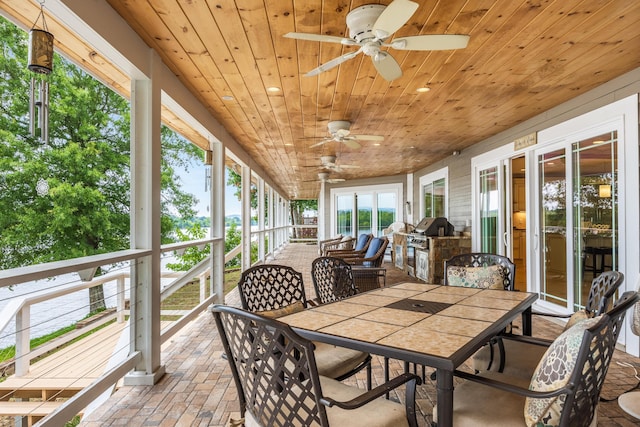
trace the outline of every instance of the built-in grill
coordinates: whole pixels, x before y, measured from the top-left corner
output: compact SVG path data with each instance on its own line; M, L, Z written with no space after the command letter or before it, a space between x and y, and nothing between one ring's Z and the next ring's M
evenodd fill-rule
M425 217L417 224L413 232L408 237L407 245L419 249L428 249L428 237L441 236L439 237L448 236L453 236L454 230L454 226L444 217Z

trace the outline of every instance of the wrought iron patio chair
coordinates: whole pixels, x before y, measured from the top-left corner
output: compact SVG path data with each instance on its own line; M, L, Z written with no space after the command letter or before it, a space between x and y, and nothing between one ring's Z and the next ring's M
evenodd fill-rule
M385 236L381 238L373 238L366 252L360 256L354 257L348 257L342 258L348 263L353 265L352 270L356 286L360 292L376 289L381 287L381 279L384 286L386 278L386 270L382 265L387 247L389 242Z
M514 290L515 270L515 264L507 257L495 254L485 253L468 253L454 256L444 262L444 284L452 286L465 286L476 287L499 288L501 282L503 290Z
M494 289L502 289L510 291L515 290L515 264L507 257L501 255L488 253L467 253L454 256L444 262L444 284L450 286L461 286ZM483 358L487 358L486 363L483 359L482 366L493 366L496 349L502 354L503 350L502 342L496 338L479 351ZM511 333L511 325L503 332ZM430 378L435 379L435 371ZM499 357L500 362L505 358Z
M340 258L328 257L318 257L312 262L311 275L316 293L316 297L319 304L325 304L341 300L354 295L358 293L354 280L350 265ZM372 380L371 361L371 356L367 355L365 362L367 371L367 388L371 389Z
M330 257L318 257L312 263L311 274L317 298L320 304L324 304L340 300L357 294L358 290L354 281L351 265L340 258Z
M319 375L316 362L313 343L299 336L287 325L272 319L228 306L216 305L211 308L230 366L238 394L244 426L280 427L299 426L359 426L368 427L376 425L401 426L417 426L415 407L415 386L420 383L420 379L410 374L404 374L368 392ZM394 389L406 383L405 405L379 398L389 390Z
M276 318L303 310L309 306L306 296L302 274L289 266L270 264L265 264L252 267L243 272L239 281L238 285L242 308L272 318ZM316 346L316 358L320 374L341 381L353 375L366 367L370 369L370 355L359 351L318 342ZM370 373L367 387L371 387Z
M484 347L473 356L473 366L476 372L488 370L502 372L514 376L529 378L549 345L552 341L516 336L509 338L500 336L498 342L502 347L502 351L496 352L492 356L489 348ZM614 302L616 292L624 281L624 276L621 272L613 271L608 271L593 279L589 295L584 309L580 310L572 315L560 315L550 314L554 317L568 317L569 319L565 327L565 331L579 320L595 317L607 312ZM545 313L535 313L542 315L548 315Z
M485 372L479 375L456 371L455 375L466 380L455 388L453 402L453 425L459 427L485 425L501 425L505 426L532 425L586 426L593 424L602 388L614 351L616 342L627 310L639 300L638 294L634 291L625 293L608 313L579 322L559 336L548 349L536 370L529 380L495 372Z

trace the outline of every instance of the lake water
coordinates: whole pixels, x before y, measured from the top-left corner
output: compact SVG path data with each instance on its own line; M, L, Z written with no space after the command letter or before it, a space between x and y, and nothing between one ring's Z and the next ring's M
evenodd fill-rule
M89 289L86 289L36 304L31 306L31 338L38 337L72 324L82 319L90 312ZM23 296L41 292L48 289L55 289L68 284L80 282L77 273L71 273L54 278L24 283L14 286L10 289L6 287L0 288L0 315L11 300ZM13 318L4 330L0 332L0 349L10 346L15 344L15 318ZM115 307L117 303L117 284L115 280L104 284L104 293L106 307ZM175 258L169 255L162 259L162 271L167 271L166 263L175 262ZM129 298L128 279L125 279L125 297ZM162 286L169 284L173 279L163 279ZM117 271L128 271L128 267L120 267ZM111 274L118 273L114 269Z

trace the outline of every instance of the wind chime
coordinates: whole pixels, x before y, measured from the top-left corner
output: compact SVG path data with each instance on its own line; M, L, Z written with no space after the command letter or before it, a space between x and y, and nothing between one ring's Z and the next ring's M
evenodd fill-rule
M37 136L37 130L39 129L39 138L46 144L48 144L49 138L48 119L49 107L49 87L47 78L34 75L39 74L46 76L50 74L53 69L53 57L54 35L48 32L44 12L44 0L40 2L40 12L29 33L28 69L34 73L31 78L30 91L29 118L30 116L30 132L33 137ZM40 16L42 19L42 29L37 29L36 26ZM36 109L37 111L37 126L36 123Z

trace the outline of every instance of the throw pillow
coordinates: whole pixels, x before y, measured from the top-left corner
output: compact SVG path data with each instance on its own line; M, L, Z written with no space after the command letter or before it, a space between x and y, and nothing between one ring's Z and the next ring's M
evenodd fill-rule
M533 391L549 391L558 389L566 385L576 367L576 361L582 342L585 330L593 326L600 320L600 316L580 321L559 336L547 350L541 359L532 377L529 389ZM524 413L526 425L558 426L565 401L565 395L548 398L535 398L527 397L525 401Z
M503 267L499 265L493 265L489 266L474 267L454 266L447 266L447 279L448 285L453 286L469 287L487 289L504 289L504 274Z
M257 312L257 314L270 318L274 319L299 312L304 310L305 308L301 301L297 301L284 307L277 309L261 311Z

